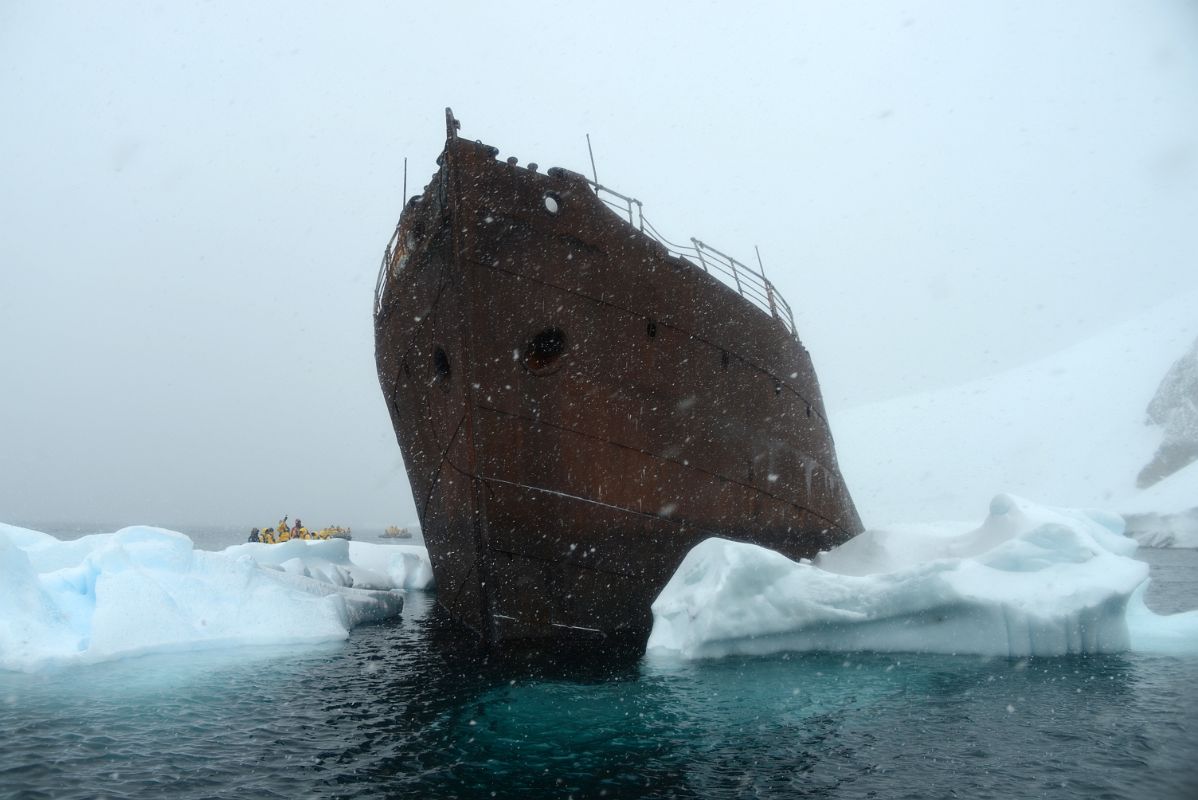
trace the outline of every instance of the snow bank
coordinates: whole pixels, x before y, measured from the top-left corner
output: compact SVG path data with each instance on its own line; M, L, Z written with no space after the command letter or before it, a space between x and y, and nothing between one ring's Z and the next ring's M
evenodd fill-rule
M1197 294L1189 293L1077 345L1036 362L963 385L892 399L834 413L832 420L840 466L865 523L873 528L897 520L924 522L939 519L972 519L997 488L1017 494L1052 498L1072 507L1106 508L1119 513L1179 513L1198 507L1198 462L1144 491L1136 486L1137 475L1151 461L1161 439L1161 429L1146 425L1146 410L1165 374L1198 334Z
M1145 585L1149 566L1131 557L1138 544L1122 534L1122 518L1101 512L1047 508L1008 494L993 499L986 521L971 531L955 525L912 525L868 531L812 562L795 563L774 551L721 539L707 539L690 552L653 605L654 625L648 644L649 653L671 653L687 658L803 650L856 651L904 651L1019 656L1120 651L1130 647L1198 650L1198 611L1164 618L1151 613L1134 593ZM1135 622L1137 634L1129 631L1129 619Z
M154 652L251 645L301 644L343 639L353 626L395 615L402 607L402 594L395 589L428 585L431 572L417 552L391 553L394 547L333 541L237 546L220 553L197 551L186 535L151 527L133 527L65 542L39 532L0 524L0 669L29 670L70 663L89 663Z

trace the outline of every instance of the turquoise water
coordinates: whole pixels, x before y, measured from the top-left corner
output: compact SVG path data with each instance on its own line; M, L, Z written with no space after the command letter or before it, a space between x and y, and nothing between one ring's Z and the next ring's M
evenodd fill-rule
M870 654L782 656L664 664L633 657L548 660L488 658L456 634L426 595L415 593L398 621L355 630L348 642L318 649L163 655L34 675L0 674L0 796L37 797L696 797L1198 797L1198 660L1135 654L1022 660ZM1198 605L1198 555L1189 551L1142 551L1157 577L1149 603L1172 610Z

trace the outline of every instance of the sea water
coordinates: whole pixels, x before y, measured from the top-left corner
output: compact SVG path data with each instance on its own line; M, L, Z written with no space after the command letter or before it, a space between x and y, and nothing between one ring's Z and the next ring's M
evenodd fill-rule
M697 797L1198 797L1198 659L1135 654L1029 659L880 654L810 654L673 663L636 656L491 657L458 634L428 595L410 592L403 616L388 623L355 629L346 643L315 648L168 654L34 674L0 673L0 796L35 797ZM1140 550L1153 569L1148 603L1163 613L1198 607L1198 551Z

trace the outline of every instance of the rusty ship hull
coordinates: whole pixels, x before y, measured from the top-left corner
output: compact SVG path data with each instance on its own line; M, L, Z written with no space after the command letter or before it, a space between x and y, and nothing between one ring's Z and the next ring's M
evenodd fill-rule
M456 136L457 123L451 117L438 171L422 194L408 201L382 264L375 305L376 358L379 380L408 473L442 606L489 644L569 639L644 640L651 626L650 605L690 548L711 535L755 543L796 558L809 557L860 532L861 524L838 467L813 365L765 281L768 304L748 302L739 279L731 286L711 275L702 259L684 258L644 231L632 211L622 217L599 197L598 186L577 173L498 160L496 148Z

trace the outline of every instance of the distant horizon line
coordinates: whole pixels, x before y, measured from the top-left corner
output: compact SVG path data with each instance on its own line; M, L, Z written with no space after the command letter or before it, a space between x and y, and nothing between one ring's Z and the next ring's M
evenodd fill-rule
M84 535L94 533L112 533L126 528L139 526L160 528L186 534L187 530L202 530L225 531L243 530L248 534L251 529L259 526L234 523L201 523L176 521L169 523L159 522L119 522L112 520L69 521L65 520L12 520L0 518L0 523L52 535L71 533ZM420 529L419 522L393 523L356 523L343 526L351 529L357 527L361 530L383 530L392 525L404 528Z

